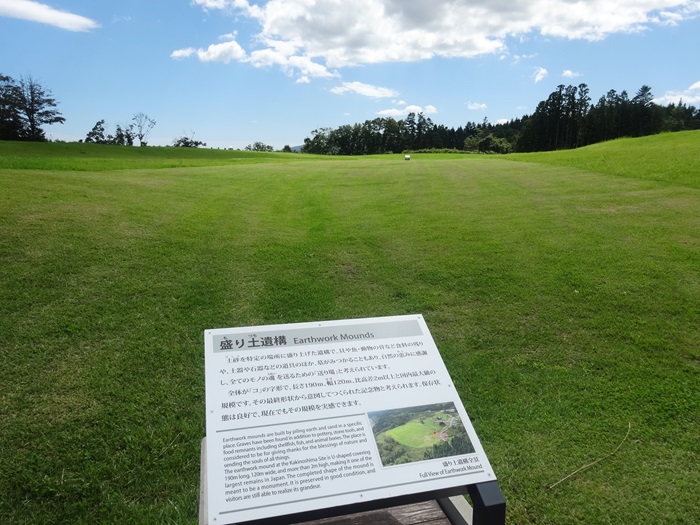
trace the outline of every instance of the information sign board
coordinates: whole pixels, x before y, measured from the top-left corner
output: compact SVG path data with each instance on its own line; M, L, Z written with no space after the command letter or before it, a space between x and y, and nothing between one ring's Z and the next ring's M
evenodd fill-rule
M208 513L210 524L234 523L455 487L496 480L494 474L422 315L205 330L205 353Z

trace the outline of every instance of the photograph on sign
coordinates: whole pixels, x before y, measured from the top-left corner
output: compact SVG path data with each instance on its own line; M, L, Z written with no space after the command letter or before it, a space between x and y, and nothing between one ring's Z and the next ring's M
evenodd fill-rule
M492 480L496 478L422 316L421 315L207 330L205 334L205 358L208 513L210 524L233 523L432 491Z
M474 453L475 451L470 439L453 403L447 403L372 412L368 413L376 446L383 466L399 465L411 462L434 460L440 458Z

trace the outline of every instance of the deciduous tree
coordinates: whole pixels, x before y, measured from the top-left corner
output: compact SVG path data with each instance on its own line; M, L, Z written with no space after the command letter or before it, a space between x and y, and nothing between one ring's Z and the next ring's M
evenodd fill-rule
M105 120L101 119L94 125L91 131L87 133L85 140L86 143L90 143L105 144L107 143L105 124Z
M107 134L106 130L107 126L104 118L96 123L90 132L86 135L85 142L90 143L105 144L127 146L133 146L134 142L134 136L133 125L125 125L117 124L115 134Z
M50 91L39 84L30 74L29 76L20 78L17 91L17 107L23 126L24 139L35 141L45 141L46 137L41 126L47 124L64 123L65 119L56 108L57 104Z
M122 126L121 124L117 124L115 134L108 137L110 144L126 146L133 146L135 137L133 130L133 124L127 125Z
M149 133L156 124L156 121L150 118L144 113L140 112L135 115L132 119L133 124L135 127L135 135L139 140L140 146L147 146L147 137Z
M206 146L206 143L194 139L194 133L192 133L191 136L184 135L173 140L172 145L175 147L183 147L196 148L202 146Z
M30 75L22 78L16 84L11 77L0 75L0 136L5 139L16 140L45 141L46 139L42 126L48 124L63 123L65 119L56 108L58 104L53 97L51 91L45 88Z
M272 152L275 149L271 146L259 141L257 141L252 144L247 145L245 148L246 150L251 151Z

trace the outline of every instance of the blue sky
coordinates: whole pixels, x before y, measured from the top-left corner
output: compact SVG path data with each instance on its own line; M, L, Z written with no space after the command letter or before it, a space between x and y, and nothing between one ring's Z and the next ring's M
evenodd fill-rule
M214 147L242 148L257 140L276 147L300 145L313 129L360 122L380 116L404 117L409 111L422 112L436 123L457 127L469 122L509 120L529 113L559 85L587 83L594 102L609 90L627 90L631 97L643 84L650 85L658 103L683 101L700 107L700 0L266 0L121 0L117 2L77 0L0 0L0 73L17 78L30 75L52 91L67 122L45 128L48 137L64 140L81 140L99 119L106 119L110 131L141 111L157 121L149 139L151 145L166 145L185 133Z

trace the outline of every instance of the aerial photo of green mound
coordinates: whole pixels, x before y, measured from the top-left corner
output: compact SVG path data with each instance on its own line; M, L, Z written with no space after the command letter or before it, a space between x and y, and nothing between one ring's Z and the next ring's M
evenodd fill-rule
M458 413L452 403L410 407L369 413L375 440L383 465L388 466L458 455L473 453L474 449Z

